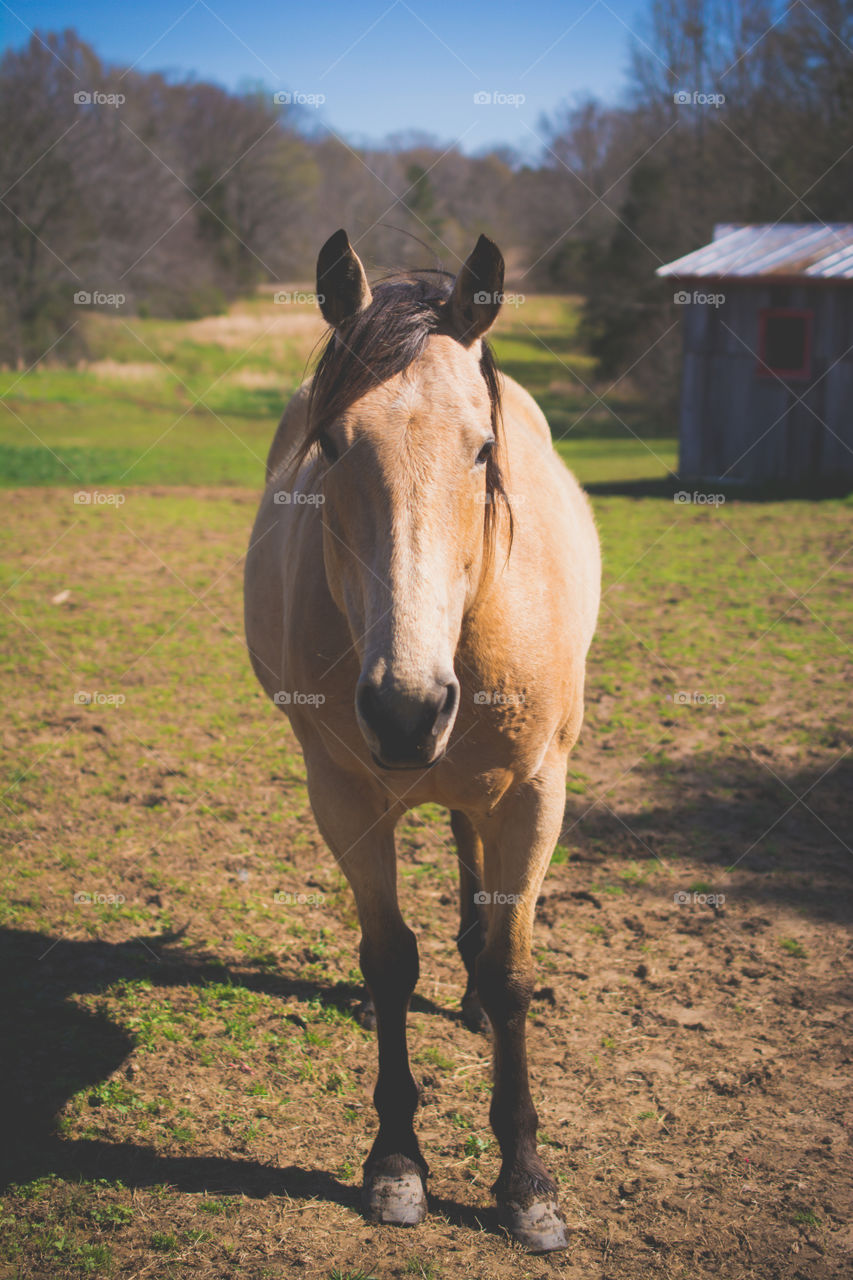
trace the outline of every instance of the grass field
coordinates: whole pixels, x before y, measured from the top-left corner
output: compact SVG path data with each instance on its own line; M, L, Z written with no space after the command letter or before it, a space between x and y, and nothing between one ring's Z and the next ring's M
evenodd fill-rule
M298 380L319 329L312 315L258 299L195 325L97 320L86 366L1 374L4 499L0 768L5 844L0 895L4 1061L0 1276L29 1280L85 1276L340 1280L585 1277L831 1280L849 1270L850 837L851 507L843 502L680 505L659 498L594 497L605 554L605 599L590 662L587 720L568 775L565 830L540 902L536 938L539 984L530 1018L532 1073L544 1155L557 1177L573 1235L571 1251L548 1261L524 1256L499 1233L488 1192L499 1166L488 1122L489 1050L457 1018L463 978L455 952L455 870L445 812L427 807L410 814L399 832L401 901L419 939L422 978L411 1016L410 1046L423 1097L417 1125L431 1170L431 1218L415 1231L372 1228L358 1214L359 1169L372 1140L375 1045L354 1016L361 993L353 902L313 824L296 740L253 681L241 633L241 569L266 451L284 395ZM501 361L546 402L570 463L588 484L661 477L676 464L672 440L575 435L577 417L608 432L616 419L568 370L592 387L588 360L573 348L573 304L546 298L506 317L496 344ZM74 503L75 490L95 487L124 501ZM627 396L613 407L637 430L643 411Z
M303 378L311 353L324 330L317 309L307 304L276 304L271 293L237 304L229 314L192 323L83 314L78 324L85 334L89 357L71 369L43 363L30 372L0 371L0 477L6 486L50 484L138 486L148 484L260 485L273 424L287 398ZM577 345L578 311L572 300L543 297L503 314L495 346L502 366L538 397L582 480L631 479L662 475L676 463L673 441L653 439L641 447L636 433L651 434L641 404L630 390L594 385L590 358Z

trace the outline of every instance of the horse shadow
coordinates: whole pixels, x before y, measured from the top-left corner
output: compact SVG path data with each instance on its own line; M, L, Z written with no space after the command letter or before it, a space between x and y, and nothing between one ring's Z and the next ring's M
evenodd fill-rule
M579 845L578 863L603 861L602 848L615 858L640 864L659 858L675 871L680 863L703 868L703 878L712 886L736 872L736 895L746 905L792 909L811 918L847 925L853 920L853 859L849 845L853 767L853 754L844 751L828 768L822 764L775 772L743 754L720 757L712 753L697 753L674 766L643 762L632 771L658 801L632 812L628 805L613 809L613 798L571 797L567 806L563 838ZM663 891L653 880L645 892L648 899L664 892L672 899L670 882Z
M34 932L0 928L0 964L5 979L0 996L0 1118L0 1190L54 1174L72 1182L105 1179L138 1188L167 1184L181 1191L244 1195L253 1198L285 1195L296 1200L320 1199L358 1211L359 1190L343 1183L326 1170L292 1165L276 1167L247 1159L164 1155L137 1143L64 1138L57 1128L57 1117L68 1100L80 1091L91 1091L121 1068L135 1045L132 1037L103 1013L83 1006L71 997L99 993L120 980L150 979L159 986L204 985L231 977L225 967L173 949L179 934L114 943L62 939ZM317 999L329 1006L351 1010L364 995L363 989L347 983L321 983L266 973L239 972L239 985L281 998ZM431 1197L432 1204L453 1222L474 1228L483 1211ZM422 997L414 999L412 1009L453 1019L460 1017Z

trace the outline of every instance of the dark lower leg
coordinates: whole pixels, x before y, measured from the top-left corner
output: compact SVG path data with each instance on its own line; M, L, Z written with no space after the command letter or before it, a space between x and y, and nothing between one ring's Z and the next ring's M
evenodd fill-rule
M494 1043L494 1089L489 1118L501 1149L502 1166L493 1190L500 1202L510 1201L525 1207L544 1198L554 1198L557 1186L536 1152L537 1114L530 1095L526 1043L526 1022L534 983L531 969L508 969L507 958L483 952L477 964L478 992L493 1027Z
M419 969L416 940L412 931L402 925L382 938L363 936L361 948L361 967L375 1008L378 1042L379 1072L373 1098L379 1118L379 1131L365 1165L365 1173L381 1164L384 1172L402 1171L411 1160L425 1177L427 1170L413 1128L413 1120L418 1101L418 1091L409 1066L406 1036L406 1020L409 1001L417 982Z

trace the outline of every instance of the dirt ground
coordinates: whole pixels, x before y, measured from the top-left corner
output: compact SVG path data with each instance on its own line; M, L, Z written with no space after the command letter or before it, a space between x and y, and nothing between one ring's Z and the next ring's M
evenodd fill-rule
M607 557L606 603L591 663L587 722L569 774L565 830L539 904L535 944L539 980L530 1020L531 1069L543 1157L557 1178L572 1237L567 1253L532 1259L503 1236L488 1192L499 1166L488 1123L489 1045L460 1022L454 862L446 814L426 807L399 829L401 901L419 940L422 976L410 1019L410 1048L422 1095L417 1127L430 1169L430 1218L415 1230L372 1227L358 1213L359 1172L372 1140L375 1043L354 1017L361 995L353 903L312 823L296 741L251 681L240 632L240 570L254 494L166 489L132 493L123 507L74 507L60 490L6 496L3 818L8 831L2 883L3 1121L0 1276L32 1280L79 1275L320 1280L584 1277L596 1280L821 1280L853 1274L851 1119L851 812L849 506L788 504L674 513L671 504L601 498L596 505Z

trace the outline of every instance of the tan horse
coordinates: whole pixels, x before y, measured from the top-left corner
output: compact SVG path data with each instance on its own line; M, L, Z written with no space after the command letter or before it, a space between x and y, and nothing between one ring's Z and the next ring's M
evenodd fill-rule
M527 1083L526 1018L533 989L531 938L536 898L563 822L567 757L582 725L585 664L599 604L600 558L594 523L584 494L555 454L544 415L520 385L498 374L483 336L498 316L504 262L496 246L482 236L452 286L429 272L371 287L344 231L325 244L318 259L318 292L324 317L333 329L312 381L301 388L285 411L268 459L268 481L251 539L245 574L246 633L254 669L264 689L286 711L304 752L310 798L318 826L354 891L362 933L359 960L376 1012L380 1068L374 1097L380 1129L364 1167L364 1207L371 1218L400 1225L419 1222L426 1214L426 1165L412 1126L418 1095L408 1064L405 1017L418 976L418 947L398 908L394 830L403 812L428 801L449 807L459 857L461 918L458 946L469 975L462 1010L470 1026L487 1014L494 1040L494 1090L490 1116L503 1159L495 1190L503 1222L530 1250L545 1251L567 1243L554 1182L536 1152L537 1117Z

